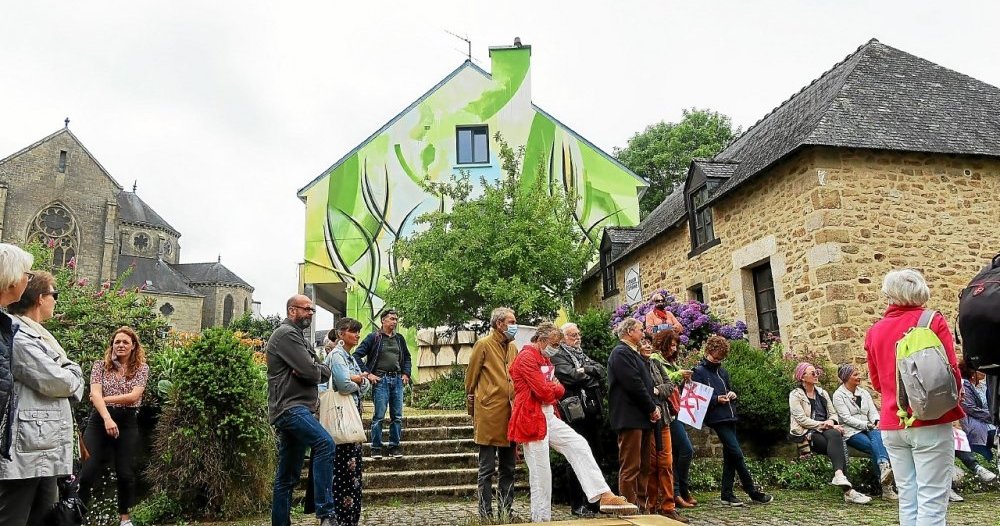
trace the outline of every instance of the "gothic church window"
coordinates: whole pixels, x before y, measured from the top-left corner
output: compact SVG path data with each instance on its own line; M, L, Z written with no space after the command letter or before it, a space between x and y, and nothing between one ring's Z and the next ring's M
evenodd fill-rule
M133 244L136 249L141 250L145 250L149 245L150 240L148 235L140 232L134 236L133 240Z
M165 303L159 308L160 313L164 315L165 316L170 316L175 310L173 306L169 303Z
M53 263L58 266L65 266L75 257L79 242L76 222L69 210L60 204L54 204L40 211L30 225L27 240L41 243L53 248Z

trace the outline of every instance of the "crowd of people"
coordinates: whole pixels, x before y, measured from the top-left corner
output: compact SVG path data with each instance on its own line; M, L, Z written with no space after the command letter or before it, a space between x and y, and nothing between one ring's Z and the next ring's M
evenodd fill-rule
M626 318L614 328L618 342L603 365L581 346L581 332L575 324L540 323L526 346L516 348L517 314L504 306L492 310L489 332L474 344L465 378L465 391L479 453L478 512L485 523L513 517L515 465L519 450L527 464L532 522L552 520L551 449L567 458L571 512L584 518L599 513L655 513L686 523L682 510L700 505L689 490L693 445L680 418L681 393L689 381L707 385L712 391L703 421L723 446L720 504L745 506L734 490L737 477L752 504L773 502L749 471L737 432L739 395L724 365L730 350L729 340L717 335L708 338L701 361L689 370L678 365L681 325L657 294L645 319ZM956 458L982 482L993 482L997 475L976 458L994 461L998 431L983 374L958 363L949 326L942 315L926 307L931 292L919 271L904 269L887 273L881 287L889 308L865 335L867 372L880 404L863 384L862 369L848 362L835 370L840 384L831 396L821 385L821 368L803 361L794 368L795 389L788 393L789 437L802 456L827 455L833 468L830 484L841 489L845 503L863 505L872 499L855 489L847 474L848 447L869 456L884 499L898 501L900 525L944 524L949 501L962 500L951 485L958 477ZM52 274L32 270L32 256L14 245L0 244L0 469L0 524L40 525L59 497L58 480L73 474L80 459L79 497L88 504L94 483L109 463L117 475L117 502L121 526L131 526L129 511L135 503L135 461L139 442L137 417L150 371L137 333L127 326L112 332L104 356L90 367L89 399L93 407L79 441L72 408L88 392L82 370L42 324L54 315L59 292ZM274 526L291 525L292 491L298 485L307 450L312 450L305 510L316 513L321 526L358 525L361 518L363 443L337 443L319 419L320 393L329 389L348 397L360 415L362 398L371 392L376 411L371 426L371 458L402 457L402 391L410 381L411 365L405 340L396 330L399 315L389 308L380 313L381 326L361 340L362 322L344 316L329 333L326 357L321 359L304 336L316 309L309 297L297 294L286 302L286 317L265 344L269 418L277 434L278 457L270 518ZM955 402L933 417L920 417L897 374L898 344L916 327L932 331L955 378ZM600 434L609 428L617 438L617 459L605 459ZM614 462L618 465L617 495L608 485L599 466ZM963 430L972 451L956 451L953 427ZM388 441L383 444L382 423L389 413Z

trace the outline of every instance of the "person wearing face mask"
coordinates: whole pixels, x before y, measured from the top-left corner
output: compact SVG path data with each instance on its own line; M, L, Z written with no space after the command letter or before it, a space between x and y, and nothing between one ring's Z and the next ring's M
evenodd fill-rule
M658 292L653 295L651 302L654 308L645 315L645 330L646 334L651 336L657 332L664 330L671 330L680 337L683 331L683 327L671 311L666 310L667 304L664 295Z
M599 464L603 461L602 450L599 433L603 425L603 413L604 387L607 375L605 367L588 356L581 347L581 331L575 323L566 323L560 327L564 337L559 346L561 350L551 357L556 377L565 388L561 404L575 397L580 400L582 407L582 419L579 414L574 418L563 413L562 418L575 432L585 438ZM599 510L597 505L590 502L574 474L571 466L566 464L566 479L570 487L568 491L573 516L589 517Z
M333 464L336 447L332 438L320 423L316 415L319 409L318 384L327 381L331 374L330 368L319 361L303 332L311 323L315 308L307 296L295 295L286 302L287 316L271 335L265 347L268 383L268 411L270 423L275 427L278 438L278 460L273 489L271 516L272 526L289 526L293 491L299 481L306 451L310 448L314 477L313 491L316 516L320 519L320 526L337 526L337 522L332 494Z
M549 451L550 447L566 457L590 502L599 503L601 511L607 513L624 513L638 511L622 497L613 494L605 481L586 440L557 417L554 405L564 393L564 388L555 377L551 357L560 352L559 344L563 333L551 323L545 322L538 326L530 344L524 346L510 367L510 372L515 392L514 402L507 433L509 439L521 443L528 468L531 499L531 518L533 522L551 522L551 476Z
M512 515L515 462L515 445L507 436L513 398L513 387L509 374L509 368L518 352L513 341L517 331L517 323L514 311L505 307L497 307L492 311L490 319L490 332L475 343L470 357L465 379L468 412L473 417L474 441L479 447L478 492L479 499L478 510L480 517L484 522L494 520L492 501L492 480L499 459L498 495L500 500L498 514L500 519L509 519Z

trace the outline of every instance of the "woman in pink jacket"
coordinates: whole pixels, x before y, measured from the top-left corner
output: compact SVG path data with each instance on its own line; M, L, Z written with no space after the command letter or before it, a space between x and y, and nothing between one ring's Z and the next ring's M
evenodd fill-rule
M890 271L884 278L882 292L888 300L889 305L883 317L870 328L864 340L870 377L875 389L881 394L882 402L879 425L890 460L899 495L899 514L900 526L928 526L945 524L952 470L955 457L952 423L965 415L959 405L936 420L917 420L909 427L903 428L897 415L896 344L908 330L916 326L929 299L930 292L924 277L914 268ZM942 343L960 390L961 386L952 336L943 316L935 312L930 325Z

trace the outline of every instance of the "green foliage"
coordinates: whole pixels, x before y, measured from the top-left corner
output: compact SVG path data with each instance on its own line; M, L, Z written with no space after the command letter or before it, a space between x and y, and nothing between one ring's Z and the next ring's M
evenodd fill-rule
M402 263L385 296L386 303L395 306L408 326L458 328L473 320L488 320L491 309L502 305L514 308L520 322L532 324L543 318L552 318L562 306L568 306L593 253L593 246L587 242L574 221L575 201L545 177L524 177L532 183L521 182L521 161L524 151L523 147L513 150L498 134L496 138L504 174L495 182L481 180L482 190L474 195L466 173L447 183L427 183L441 198L441 209L420 216L416 221L424 230L396 242L394 257ZM540 166L536 174L544 174Z
M466 395L464 379L466 374L464 368L456 366L447 374L434 379L426 383L414 386L415 393L413 404L416 408L427 409L462 409L466 407L465 401Z
M173 355L168 379L172 385L154 436L154 460L147 472L155 490L177 504L185 514L210 517L235 517L260 512L268 507L274 463L274 436L267 419L267 385L265 368L255 361L253 350L244 344L227 328L206 329Z
M152 526L156 524L162 524L170 520L180 518L183 513L182 506L164 493L157 493L144 500L131 509L131 520L137 526Z
M833 469L829 458L821 455L815 455L809 458L796 460L775 457L767 458L747 458L746 463L753 476L755 483L768 490L777 489L800 490L823 490L828 488L833 474ZM701 491L721 490L722 459L716 458L697 458L692 464L689 480L690 488ZM880 490L875 472L872 468L870 459L866 457L850 457L848 461L848 477L857 489L867 494L878 494Z
M66 351L71 359L80 364L87 376L94 362L102 359L109 345L112 332L123 325L131 326L138 335L145 351L147 360L151 360L162 349L168 329L168 323L154 309L155 299L141 295L137 289L125 289L122 285L127 273L114 280L96 284L75 277L75 259L66 267L53 267L51 247L32 242L24 248L35 256L34 268L51 272L55 277L59 298L56 304L55 317L43 323ZM77 414L82 417L91 410L90 400L86 398L77 407ZM148 389L145 403L155 403L155 398ZM151 384L156 381L156 372L151 368Z
M611 321L611 312L600 308L592 307L582 313L570 312L570 320L577 325L581 333L581 348L593 359L601 364L606 364L611 351L618 342L618 340L609 329Z
M250 312L246 312L243 316L233 321L229 326L231 330L240 332L249 338L267 341L271 334L280 324L282 320L281 316L275 314L269 315L259 319L254 318Z
M777 355L768 353L753 347L743 339L730 342L730 353L723 365L729 373L735 392L739 395L737 409L740 420L738 425L744 438L749 440L755 451L763 455L774 446L784 441L789 429L788 395L796 385L792 377L791 369L794 365L784 361Z
M685 181L691 161L696 158L710 158L723 149L741 131L738 127L734 130L729 117L710 110L693 108L683 111L681 122L661 122L648 126L644 131L635 133L624 149L614 148L614 155L627 167L649 180L650 184L640 203L640 210L643 216L647 215L669 195L675 186Z

